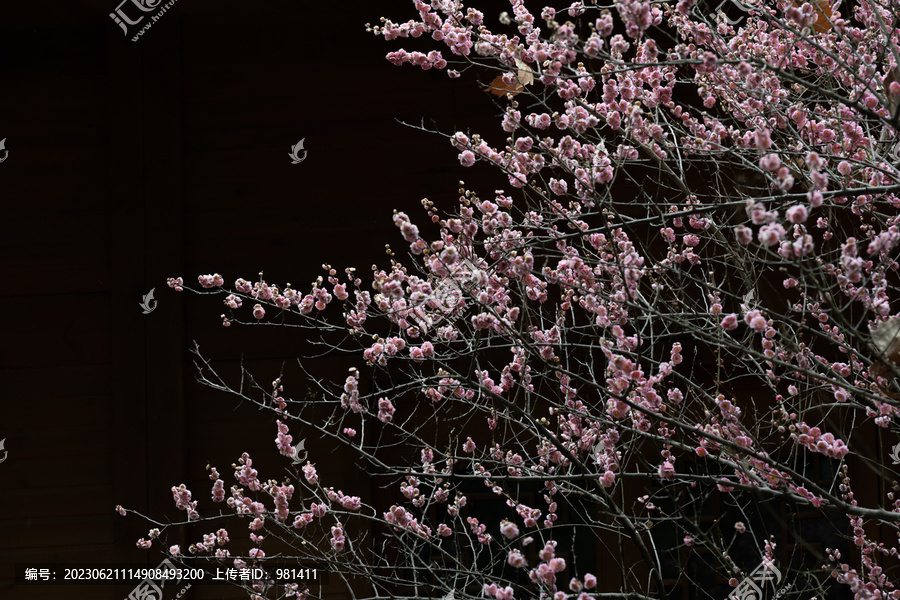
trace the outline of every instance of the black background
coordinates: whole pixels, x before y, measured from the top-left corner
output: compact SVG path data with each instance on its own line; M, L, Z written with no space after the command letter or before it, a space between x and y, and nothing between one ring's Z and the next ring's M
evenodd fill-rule
M161 553L134 547L150 526L138 516L118 517L117 503L159 520L181 520L169 488L184 482L202 507L210 507L207 462L231 479L228 466L247 450L264 476L279 468L272 417L196 384L189 350L194 341L226 372L234 372L240 360L266 383L297 353L299 332L221 327L221 297L194 297L167 289L166 278L180 275L195 288L197 275L219 271L230 286L237 277L254 278L262 269L268 282L303 288L321 274L323 261L336 267L386 265L384 245L407 246L390 219L395 208L424 223L420 200L426 196L447 209L455 204L459 179L491 176L459 167L455 152L443 138L406 127L398 119L450 132L470 129L495 134L498 109L479 85L494 75L468 73L458 80L385 61L388 50L423 47L420 40L385 41L364 30L383 15L402 22L417 16L411 1L314 2L295 0L179 0L135 43L110 19L119 0L29 0L0 7L0 139L6 138L7 159L0 164L0 336L0 434L8 453L0 466L0 595L4 598L81 598L121 600L134 586L49 587L14 583L14 566L54 562L159 564ZM311 438L307 446L330 481L360 487L365 482L345 481L339 452ZM186 598L246 597L224 586L191 588ZM313 369L323 377L343 378L347 364L322 361ZM307 160L292 165L289 150L304 138ZM144 316L138 303L153 288L158 308ZM302 381L286 381L287 393L302 394Z

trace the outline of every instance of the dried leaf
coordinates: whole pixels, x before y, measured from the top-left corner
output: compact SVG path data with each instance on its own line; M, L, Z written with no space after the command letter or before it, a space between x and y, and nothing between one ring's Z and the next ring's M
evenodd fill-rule
M830 2L826 0L819 0L816 4L816 8L818 16L817 21L814 25L814 29L818 32L826 32L832 29L832 21L839 15L834 10Z
M893 317L870 329L873 344L884 357L885 361L894 365L900 364L900 317ZM890 371L885 363L877 363L872 366L872 373L877 377L889 376ZM900 399L899 395L879 384L879 388L888 396L895 399Z
M504 80L504 75L500 75L494 78L489 85L488 91L498 96L504 96L507 94L515 95L524 90L524 86L530 85L534 83L534 72L525 62L516 57L516 68L517 66L516 78L511 85Z
M525 62L518 58L516 58L516 65L518 69L517 74L518 82L523 86L527 86L534 83L534 73Z
M894 317L881 323L875 328L870 328L873 343L886 360L897 363L900 358L900 317Z
M900 81L900 69L897 67L893 67L886 76L884 80L884 88L888 89L891 83Z
M817 16L817 19L813 26L814 31L820 33L826 32L832 29L832 21L837 15L833 9L830 0L812 0L811 3ZM802 6L806 0L794 0L793 4L796 8Z
M498 75L489 85L488 91L493 94L499 96L504 96L508 94L516 95L522 91L524 87L518 80L514 81L512 85L506 83L504 79L504 75Z

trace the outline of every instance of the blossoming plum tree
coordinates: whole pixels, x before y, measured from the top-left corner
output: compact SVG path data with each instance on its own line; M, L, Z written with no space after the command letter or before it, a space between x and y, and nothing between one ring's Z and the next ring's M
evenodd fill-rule
M793 1L615 0L606 6L579 2L534 10L518 0L498 19L461 0L416 0L409 22L383 21L370 32L416 46L387 54L393 64L444 70L462 86L494 79L500 131L444 133L465 167L501 171L509 186L492 192L461 187L454 209L424 199L425 222L398 211L392 218L408 247L370 277L330 268L307 291L239 278L228 291L220 275L200 276L198 293L226 293L224 325L262 321L296 323L315 329L333 353L354 352L359 362L339 383L310 377L314 398L290 398L281 379L265 390L235 389L201 361L204 380L275 411L278 449L289 464L294 441L314 430L357 453L361 465L386 483L383 491L365 500L334 488L317 472L315 452L296 468L294 482L261 479L246 453L235 467L236 485L212 468L212 501L246 518L173 552L241 564L262 560L273 543L299 563L321 565L356 598L665 598L686 586L692 598L746 596L746 576L762 562L770 568L770 580L794 597L897 598L900 510L896 469L886 462L900 415L900 315L896 256L900 242L900 5L895 0ZM313 585L273 586L260 580L252 593L260 597L320 594ZM187 522L209 518L183 485L172 490ZM250 523L251 554L230 555L227 541ZM180 277L170 287L188 289Z

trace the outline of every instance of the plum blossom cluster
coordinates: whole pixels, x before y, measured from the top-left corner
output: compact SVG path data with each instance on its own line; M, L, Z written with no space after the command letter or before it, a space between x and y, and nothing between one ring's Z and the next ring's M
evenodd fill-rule
M796 440L799 444L813 451L838 459L842 458L850 451L843 441L837 438L830 432L822 433L818 427L811 427L804 423L799 423L796 428L797 433L792 433L791 437Z
M851 465L883 462L882 450L858 441L895 428L900 411L896 338L900 229L900 176L891 150L900 140L900 32L894 23L897 1L858 0L850 6L788 1L722 15L690 0L615 0L609 7L567 2L538 10L518 0L499 18L464 1L414 0L414 18L401 22L385 18L369 30L392 43L416 43L417 50L391 49L389 62L448 72L460 86L500 76L495 130L447 134L462 169L495 169L508 189L478 192L461 183L456 199L422 202L424 218L397 211L391 217L404 247L364 280L353 267L340 272L328 265L306 290L238 277L227 290L222 274L201 275L198 293L224 295L225 325L284 317L343 335L332 351L358 359L341 382L314 381L325 398L314 404L268 391L260 403L278 415L277 451L291 458L290 424L315 429L353 452L385 483L373 501L333 488L312 462L299 466L292 482L263 481L246 453L233 468L237 484L229 489L213 469L212 497L246 520L256 557L281 523L290 524L291 545L350 578L365 580L376 598L421 580L396 581L397 573L427 571L437 593L453 588L502 600L526 597L587 600L603 592L662 598L674 583L663 580L657 522L674 526L684 556L714 556L716 574L738 586L741 570L730 555L732 544L762 543L750 498L782 503L784 514L815 509L842 516L851 528L832 532L862 553L856 562L845 559L850 545L828 549L830 577L860 599L897 597L897 584L878 558L900 556L897 540L877 537L900 522L900 505L891 492L884 505L863 506L850 481ZM613 581L603 581L576 563L571 539L584 537L597 549L627 546L627 552L592 557L623 562ZM706 526L684 502L715 498L741 515ZM374 523L382 528L391 569L357 552ZM197 521L197 503L185 487L173 488L176 506ZM205 552L226 551L217 534L193 545ZM479 569L499 557L514 572ZM774 565L774 541L766 539L763 559ZM685 568L675 584L697 586ZM185 279L171 278L168 286L182 292ZM475 504L491 503L493 519ZM821 470L802 467L814 458Z

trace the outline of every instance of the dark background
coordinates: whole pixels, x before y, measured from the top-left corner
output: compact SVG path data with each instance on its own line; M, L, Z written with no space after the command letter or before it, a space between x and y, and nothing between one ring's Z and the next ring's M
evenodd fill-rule
M230 286L237 277L253 278L263 269L267 281L306 289L326 261L336 267L386 265L384 243L406 247L390 216L396 207L423 223L422 197L452 208L459 178L473 182L477 169L463 171L447 141L396 122L429 120L444 133L460 128L491 130L497 109L472 75L454 81L441 74L386 62L385 52L416 44L387 43L364 30L383 15L402 22L417 15L407 0L335 2L288 0L180 0L134 43L131 38L145 22L129 28L128 38L109 16L121 0L29 0L0 7L0 139L6 138L7 160L0 164L0 335L0 434L8 453L0 466L0 598L123 599L134 586L53 587L13 583L14 565L81 562L159 564L162 554L134 547L150 526L142 518L115 514L117 503L161 521L182 519L169 488L186 482L203 509L211 504L205 466L210 462L231 482L230 464L247 450L264 476L282 468L274 448L275 427L271 416L197 384L189 350L194 342L226 372L233 372L240 360L267 385L299 348L298 332L221 327L222 298L179 294L166 287L166 278L180 275L195 288L197 274L220 272ZM342 481L341 454L310 439L321 472L336 484ZM219 585L189 590L187 598L247 597ZM310 367L323 377L345 377L347 365L322 362ZM288 151L304 137L307 160L292 165ZM158 308L146 316L138 304L154 288ZM302 381L288 380L286 393L302 395Z

